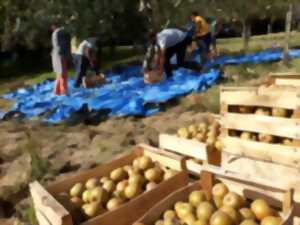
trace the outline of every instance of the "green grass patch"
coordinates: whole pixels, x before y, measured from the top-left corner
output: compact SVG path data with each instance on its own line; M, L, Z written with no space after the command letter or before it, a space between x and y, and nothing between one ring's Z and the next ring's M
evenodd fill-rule
M249 52L253 52L260 51L265 49L269 49L276 46L276 47L283 48L284 41L285 35L284 33L278 33L274 34L253 36L252 36L249 43ZM243 52L243 42L242 38L239 37L235 38L218 39L217 44L220 54L239 54ZM300 45L300 32L292 32L291 38L290 41L290 47L299 47Z
M46 174L51 174L52 172L50 169L50 163L45 159L40 156L40 151L41 147L37 140L33 139L34 138L29 135L28 134L28 139L26 144L24 145L23 149L30 154L31 158L32 178L34 180L42 180Z

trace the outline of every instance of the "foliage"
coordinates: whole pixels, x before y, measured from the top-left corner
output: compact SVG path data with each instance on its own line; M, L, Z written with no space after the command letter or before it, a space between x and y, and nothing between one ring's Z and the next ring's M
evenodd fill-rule
M35 48L49 46L49 30L51 22L55 20L60 22L66 26L73 35L81 39L93 36L98 37L102 43L117 43L119 40L141 39L143 34L145 21L143 16L138 11L138 1L136 0L80 0L25 0L21 1L17 0L6 0L0 2L0 16L4 18L3 22L0 26L4 29L0 33L3 45L2 47L6 49L12 49L18 46L25 46L28 48Z
M269 17L273 19L279 17L284 19L288 8L288 4L298 2L295 0L253 0L251 1L243 0L238 1L226 0L121 0L55 0L2 0L0 3L0 21L0 32L3 48L11 49L17 46L25 46L28 48L49 47L49 26L52 20L59 20L68 28L73 35L81 39L91 36L97 36L104 45L113 45L121 42L130 44L134 42L138 42L144 39L147 30L151 27L157 29L161 29L164 27L180 26L184 25L191 11L198 11L201 15L219 18L228 21L235 21L239 23L242 28L246 45L251 34L249 25L253 19Z

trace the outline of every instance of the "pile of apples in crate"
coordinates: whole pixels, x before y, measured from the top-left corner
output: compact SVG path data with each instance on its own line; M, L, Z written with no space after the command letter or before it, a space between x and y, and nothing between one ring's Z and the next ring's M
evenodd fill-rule
M237 107L231 108L231 111L243 114L251 114L267 116L286 118L292 118L292 114L293 114L292 110L289 110L281 108L256 107L252 107L241 106ZM292 139L274 136L267 134L251 132L242 132L236 131L232 130L234 131L230 131L229 135L232 136L239 137L244 140L249 140L263 142L265 143L282 144L289 146L293 146L293 141Z
M156 187L159 183L172 177L176 174L176 171L168 169L155 162L153 162L151 158L147 156L142 156L135 159L132 164L121 167L114 170L110 173L109 177L93 178L88 179L85 183L76 183L69 191L69 193L61 193L57 198L66 208L75 214L76 219L79 214L82 221L102 214L108 211L112 211L146 191L148 191Z
M228 190L227 186L222 183L217 183L212 190L212 200L207 200L205 193L201 190L194 191L190 193L189 198L184 201L176 202L173 208L167 210L162 214L160 219L152 225L281 225L282 220L277 211L269 206L269 205L264 199L257 199L251 202L246 201L242 196ZM141 223L136 223L133 225L145 225Z
M204 122L202 122L198 124L193 124L187 127L185 127L178 129L177 133L178 137L184 138L187 139L194 139L207 144L209 146L213 147L218 150L221 150L221 143L219 139L220 131L220 125L218 121L214 120L212 123Z

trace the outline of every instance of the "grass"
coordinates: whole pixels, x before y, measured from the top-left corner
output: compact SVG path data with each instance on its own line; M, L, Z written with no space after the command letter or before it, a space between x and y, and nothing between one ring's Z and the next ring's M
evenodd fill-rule
M23 148L26 151L30 154L31 160L31 166L32 170L31 172L31 176L33 180L42 180L43 178L46 174L49 174L53 171L50 171L50 165L48 161L40 156L39 152L41 147L40 146L38 142L32 137L28 135L28 139L27 142Z
M43 59L36 61L33 59L29 59L22 62L18 62L13 64L7 63L4 65L0 66L1 70L6 71L5 76L3 75L0 76L0 94L15 90L20 87L34 84L39 83L47 79L54 79L55 75L52 71L50 61L50 59ZM116 65L124 64L128 64L136 61L141 59L141 55L137 53L138 52L129 46L122 46L115 49L115 52L111 52L109 48L104 48L101 57L101 66L103 70L109 69ZM70 70L68 75L73 76L74 74L74 70Z
M184 98L180 98L180 102L179 103L182 108L187 111L206 112L219 113L220 109L219 99L220 93L220 86L255 86L259 85L266 80L270 72L296 72L300 73L300 59L293 59L288 67L282 64L282 62L274 62L262 64L258 64L254 65L252 64L235 66L237 65L229 65L224 68L224 73L227 77L222 80L218 85L213 86L203 93L193 93Z
M253 52L262 50L274 47L274 46L282 48L283 47L284 39L284 33L277 33L275 34L252 36L249 45L249 52ZM241 38L228 38L226 39L218 39L217 41L218 47L221 53L228 54L234 54L241 53L243 49L243 42ZM292 47L299 47L300 45L300 32L292 32L290 43L291 48Z

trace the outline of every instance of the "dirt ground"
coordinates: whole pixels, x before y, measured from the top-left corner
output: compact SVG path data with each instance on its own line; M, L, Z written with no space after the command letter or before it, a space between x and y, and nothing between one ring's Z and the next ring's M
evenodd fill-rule
M133 117L121 118L112 118L93 126L82 124L71 126L62 125L56 126L48 126L42 125L38 122L28 122L8 121L0 123L0 200L0 218L8 218L0 220L0 224L12 224L16 221L12 218L18 218L22 221L33 223L31 216L32 210L28 190L28 184L36 178L46 184L58 180L74 174L74 173L88 169L105 162L120 153L131 150L136 144L143 143L149 144L154 146L158 146L158 134L162 132L175 133L178 128L195 122L203 116L202 110L197 111L192 109L193 107L202 96L194 94L181 99L177 106L171 107L165 111L153 116L145 118L137 118Z

